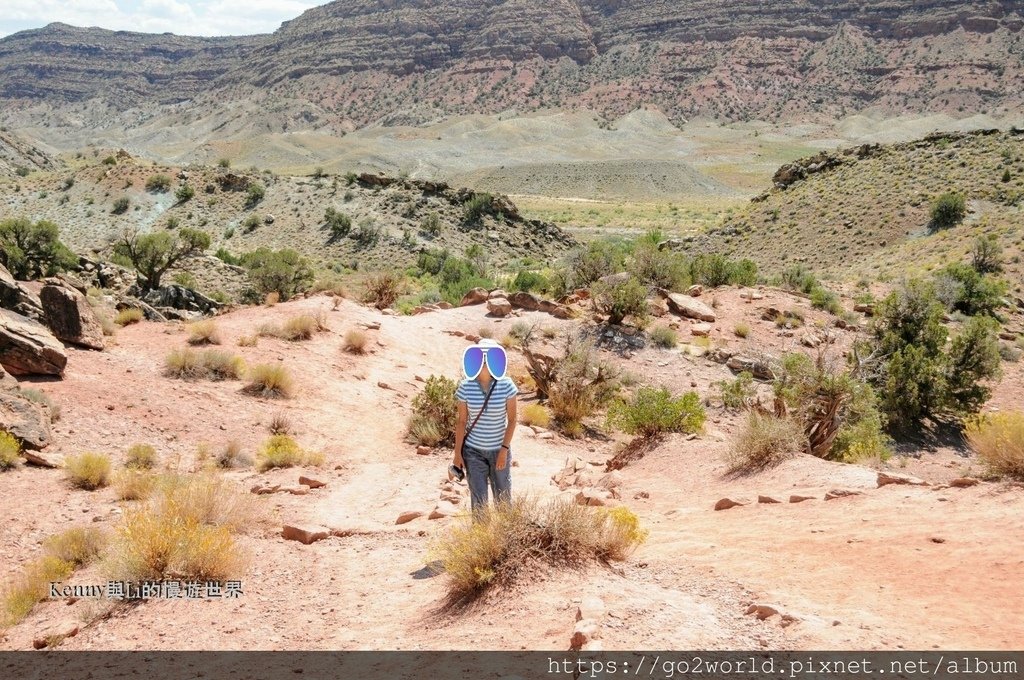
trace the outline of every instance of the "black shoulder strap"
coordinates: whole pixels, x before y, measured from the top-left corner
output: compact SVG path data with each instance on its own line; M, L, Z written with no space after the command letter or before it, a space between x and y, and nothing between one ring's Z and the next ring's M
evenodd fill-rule
M470 433L477 423L486 408L487 404L496 385L498 379L492 379L491 385L487 392L483 403L480 410L467 430L464 437L467 439Z

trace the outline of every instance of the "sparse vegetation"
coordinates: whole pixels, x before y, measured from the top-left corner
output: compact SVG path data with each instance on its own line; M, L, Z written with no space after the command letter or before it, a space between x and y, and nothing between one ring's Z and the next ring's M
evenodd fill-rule
M7 431L0 430L0 472L10 470L20 465L21 461L20 455L21 449L19 441Z
M117 198L112 205L112 214L118 215L126 213L130 205L130 200L126 197Z
M256 464L258 470L262 472L272 469L291 467L304 464L307 459L307 454L291 436L284 434L274 434L263 443L257 453Z
M90 526L76 526L52 536L45 540L43 546L46 554L70 564L74 567L78 567L94 562L107 543L108 537L106 533L98 527Z
M241 263L248 271L248 275L255 285L259 293L266 295L276 292L282 300L286 300L298 293L307 290L314 280L314 273L307 259L291 249L272 250L268 248L263 247L242 256Z
M366 333L358 329L351 329L346 332L344 339L344 347L345 351L356 354L365 354L368 341Z
M618 400L612 403L608 410L607 421L609 426L618 428L627 433L644 437L650 437L666 432L695 432L700 430L705 420L705 413L696 392L689 392L674 398L666 388L641 387L628 399Z
M142 278L143 285L148 289L159 289L161 279L164 273L182 259L205 251L210 245L210 236L204 232L188 228L183 228L175 234L164 231L144 234L137 231L127 231L114 246L114 253L129 259Z
M528 426L535 426L543 428L550 428L551 420L551 416L547 408L540 404L535 403L524 406L520 411L520 419L522 423Z
M747 371L742 371L733 380L724 380L716 382L717 394L719 400L725 408L742 409L750 405L756 395L756 389L753 379L753 375Z
M476 223L486 214L490 211L494 198L491 194L482 192L475 192L468 200L463 203L463 221L468 224Z
M143 443L137 443L129 447L125 460L125 467L132 469L147 470L153 468L157 461L157 453L155 448L151 445Z
M331 239L334 240L347 236L351 230L352 223L350 217L332 207L328 207L325 211L324 221L331 235Z
M144 314L141 309L134 307L127 307L118 311L113 322L119 326L125 326L140 322L144 319Z
M290 397L294 394L296 387L294 379L286 367L280 364L257 364L248 371L248 383L245 389L247 393L265 397L280 398Z
M188 325L188 343L192 345L221 344L221 338L219 330L215 322L209 319L194 322Z
M738 322L734 327L734 333L737 337L746 339L745 338L749 337L751 330L750 325L745 322Z
M775 465L792 456L803 452L806 446L806 438L801 424L790 417L777 417L752 410L747 415L743 426L730 448L729 457L730 466L733 471L750 473L766 469Z
M650 331L650 340L654 346L668 349L676 347L678 339L677 334L671 327L660 325Z
M150 192L159 193L165 192L169 190L172 182L171 178L167 175L162 173L150 176L146 181L145 186L146 190Z
M225 380L240 379L245 371L245 364L243 358L225 350L215 349L206 349L198 352L189 348L171 350L165 361L165 375L186 380L193 379Z
M600 281L594 282L591 288L594 308L601 314L607 315L609 324L621 324L626 317L632 317L641 324L646 320L647 312L647 289L632 277L622 282L608 283Z
M24 619L36 604L48 596L50 582L62 582L74 571L73 565L52 555L45 555L26 565L20 573L13 578L0 597L0 629L12 626Z
M961 222L966 215L966 201L964 195L956 192L948 192L939 196L933 201L930 212L931 226L933 230L947 229L955 226Z
M412 404L413 413L408 425L409 434L418 443L433 446L443 443L447 444L454 442L454 434L457 410L457 402L455 396L457 386L456 382L444 376L432 375L427 378L422 390L413 397Z
M993 474L1024 481L1024 413L1013 411L971 417L966 424L965 433L971 447Z
M73 487L86 490L95 490L107 486L110 477L111 467L110 457L105 454L92 452L87 452L67 457L64 465L65 476Z
M383 271L371 275L366 279L364 300L372 304L378 309L385 309L391 307L402 293L406 283L401 275L390 271Z

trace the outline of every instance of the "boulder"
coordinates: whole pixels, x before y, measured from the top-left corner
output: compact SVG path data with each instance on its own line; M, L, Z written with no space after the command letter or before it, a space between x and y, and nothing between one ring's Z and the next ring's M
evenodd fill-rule
M669 309L676 314L682 316L712 323L716 321L716 315L713 309L706 304L690 296L676 293L665 292L663 295L667 302Z
M24 316L8 310L0 310L0 364L13 375L28 375L32 374L53 375L62 375L67 362L67 356L63 346L45 326Z
M45 314L47 324L58 339L92 349L103 350L105 345L101 325L83 293L57 280L52 280L41 289L40 298Z
M489 292L488 295L488 299L501 298L508 299L509 295L505 290L499 288Z
M488 293L485 289L477 287L472 289L465 294L460 303L460 306L464 306L481 304L487 301L488 297Z
M571 318L571 313L568 307L564 305L548 300L541 300L539 304L539 311L550 314L560 319L567 319Z
M687 290L687 294L693 297L698 297L703 294L704 290L703 285L695 284L690 286Z
M52 440L50 428L50 414L48 408L19 394L12 390L0 391L0 429L8 432L20 441L24 449L42 449L49 445Z
M514 307L534 311L540 309L541 303L541 299L531 293L524 291L518 291L509 295L507 299Z
M135 287L129 289L128 294L138 296L148 304L160 308L168 308L206 314L214 312L222 306L215 301L187 287L177 284L172 284L142 292Z
M7 268L0 264L0 308L8 309L40 322L43 318L43 312L40 300L36 294L15 280Z
M512 312L512 306L508 300L502 297L492 298L487 300L487 306L488 312L492 315L500 317L504 317L508 315Z
M728 358L725 363L728 368L737 373L746 371L751 373L754 378L761 380L774 380L776 376L768 360L764 358L757 358L740 355L735 355Z
M705 337L710 336L713 326L708 323L696 323L691 326L690 329L692 335Z
M879 471L877 475L877 486L880 487L890 484L895 484L925 486L929 484L923 480L909 475L889 472Z

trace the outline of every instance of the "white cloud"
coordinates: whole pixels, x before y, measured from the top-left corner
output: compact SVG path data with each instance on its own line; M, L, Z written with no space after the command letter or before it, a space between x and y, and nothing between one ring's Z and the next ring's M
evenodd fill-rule
M3 12L0 16L0 36L27 29L41 27L52 22L61 22L77 26L97 26L108 29L159 33L168 32L185 35L240 35L272 32L284 21L294 18L310 7L325 4L328 0L4 0Z

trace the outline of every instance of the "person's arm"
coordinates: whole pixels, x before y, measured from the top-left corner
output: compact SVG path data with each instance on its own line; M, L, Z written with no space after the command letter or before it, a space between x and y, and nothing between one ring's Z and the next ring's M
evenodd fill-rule
M506 464L509 450L516 426L517 422L517 396L514 394L506 400L507 423L503 439L502 447L499 451L496 463L497 469L504 469Z
M466 402L459 400L457 403L457 412L455 428L454 456L453 463L458 467L463 467L462 448L463 441L465 434L468 417L468 408Z

